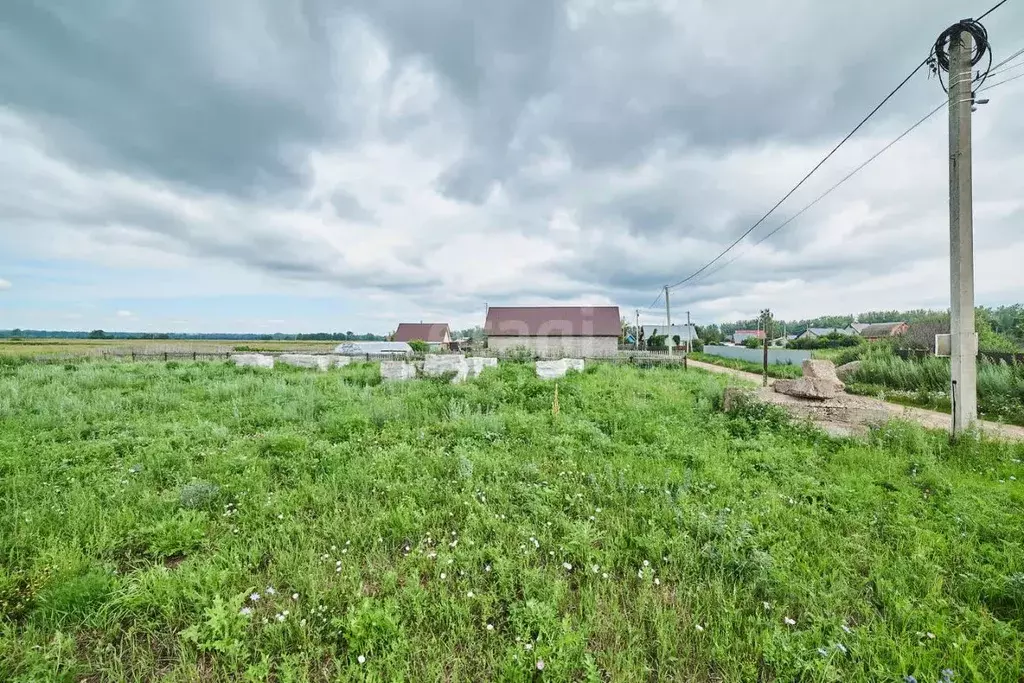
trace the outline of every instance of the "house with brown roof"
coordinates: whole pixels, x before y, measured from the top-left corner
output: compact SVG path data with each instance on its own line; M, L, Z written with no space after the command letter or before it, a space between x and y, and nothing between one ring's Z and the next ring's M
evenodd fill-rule
M621 334L621 324L618 306L546 306L542 307L492 307L488 309L484 330L488 340L488 349L498 353L507 353L522 349L542 358L580 358L615 355L618 349L618 341Z
M427 342L433 348L448 348L452 342L449 325L445 323L400 323L393 337L393 341L406 343L416 340Z
M860 336L869 341L898 336L907 332L909 325L905 322L887 322L885 323L869 324L860 331Z

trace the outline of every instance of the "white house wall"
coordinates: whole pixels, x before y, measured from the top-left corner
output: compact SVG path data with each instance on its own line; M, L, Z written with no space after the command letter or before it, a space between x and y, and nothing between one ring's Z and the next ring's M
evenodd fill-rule
M579 358L616 355L618 348L618 337L594 337L488 337L488 349L496 353L508 353L524 348L536 355L546 358L561 358L566 357Z

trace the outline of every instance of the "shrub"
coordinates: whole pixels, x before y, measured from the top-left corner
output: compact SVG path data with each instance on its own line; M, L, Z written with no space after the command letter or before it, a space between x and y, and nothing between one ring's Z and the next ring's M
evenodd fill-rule
M857 347L865 343L864 339L856 335L845 335L837 333L831 333L829 334L817 337L808 336L798 339L792 341L787 344L788 348L796 349L811 350Z
M763 340L757 337L747 337L741 344L747 348L756 349L763 347Z
M408 342L413 352L419 354L424 354L430 352L430 345L424 340L415 339Z

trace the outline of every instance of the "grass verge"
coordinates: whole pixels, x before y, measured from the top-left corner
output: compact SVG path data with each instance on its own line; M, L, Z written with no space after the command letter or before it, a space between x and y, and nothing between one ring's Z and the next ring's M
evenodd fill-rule
M754 407L731 417L718 412L724 378L705 373L599 365L558 382L559 415L553 415L554 385L538 380L527 364L507 364L464 386L429 381L378 385L369 365L318 374L286 367L268 371L209 363L89 363L0 367L0 681L115 681L554 680L878 681L937 680L949 668L958 680L1015 681L1024 665L1024 497L1020 488L1022 447L981 440L950 447L944 435L896 423L865 442L839 440L788 423L774 410Z

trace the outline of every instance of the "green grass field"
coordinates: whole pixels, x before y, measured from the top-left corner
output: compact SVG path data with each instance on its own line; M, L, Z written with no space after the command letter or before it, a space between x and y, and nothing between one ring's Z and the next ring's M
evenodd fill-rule
M558 415L553 414L554 385L537 380L530 365L509 363L463 386L426 381L380 386L375 366L359 365L320 374L287 368L259 371L212 363L97 363L0 366L0 681L669 681L923 681L939 681L947 668L957 681L1018 681L1024 668L1024 448L982 440L950 448L944 435L896 423L865 442L839 440L788 423L768 408L728 416L718 411L724 379L694 370L596 366L558 382Z
M693 352L688 356L695 360L755 374L762 374L764 365L747 361L697 352ZM768 376L779 379L793 379L802 377L802 366L793 364L768 364Z
M9 357L29 359L92 357L101 357L105 355L125 355L134 351L139 354L183 354L195 352L199 354L223 354L237 350L248 351L330 352L337 346L337 342L313 341L195 340L115 339L58 339L54 338L30 339L9 339L0 339L0 358Z

